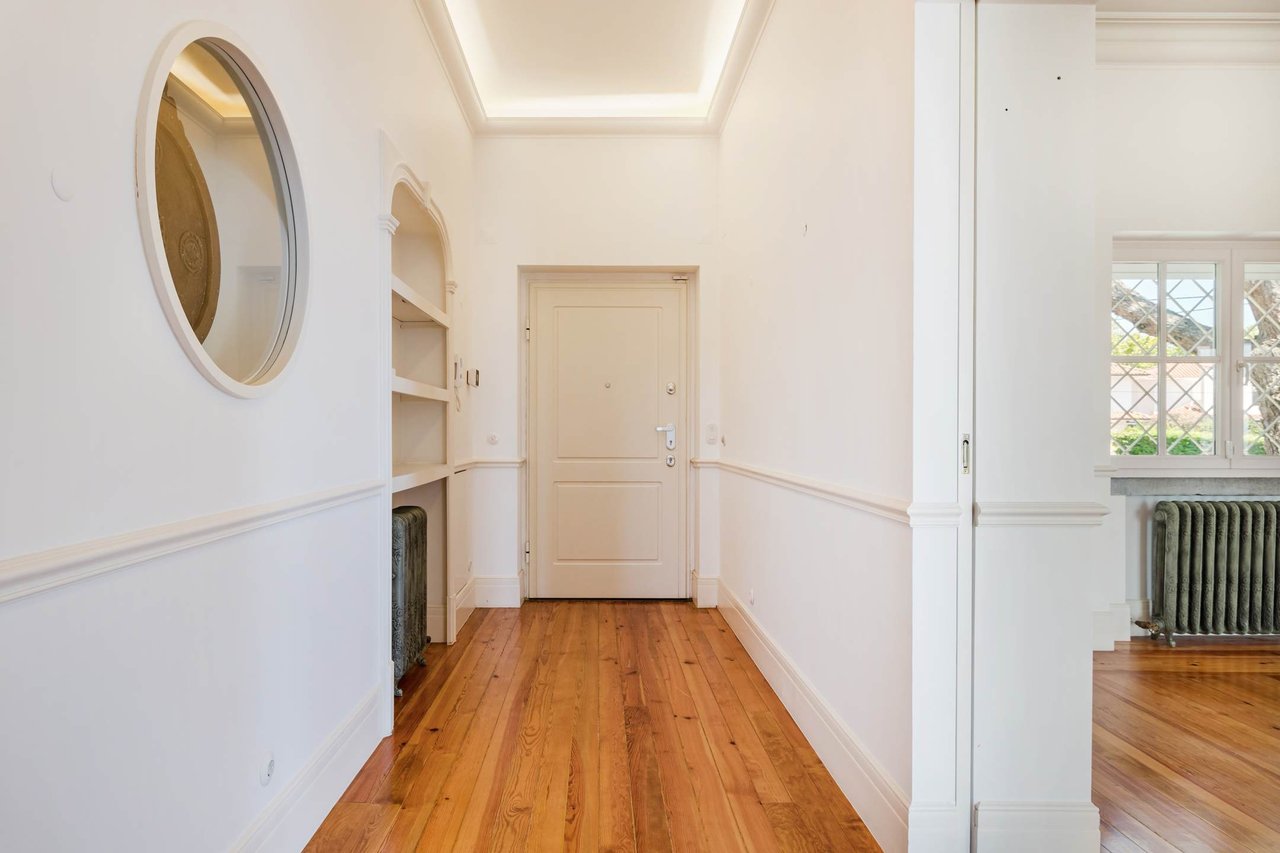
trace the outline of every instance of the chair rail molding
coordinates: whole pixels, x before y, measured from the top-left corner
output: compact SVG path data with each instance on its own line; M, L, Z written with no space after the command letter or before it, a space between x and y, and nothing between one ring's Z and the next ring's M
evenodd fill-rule
M862 491L838 484L809 478L729 460L727 459L693 459L691 463L694 468L711 468L735 474L739 476L805 494L906 525L911 523L909 501Z
M0 561L0 604L184 550L336 507L379 494L386 488L384 482L373 480L297 496L270 503L231 510L11 558Z
M975 503L975 522L977 526L1100 526L1110 509L1103 504L1095 502L984 502Z
M937 502L912 502L908 509L908 514L911 528L930 527L959 527L964 520L964 509L959 503Z

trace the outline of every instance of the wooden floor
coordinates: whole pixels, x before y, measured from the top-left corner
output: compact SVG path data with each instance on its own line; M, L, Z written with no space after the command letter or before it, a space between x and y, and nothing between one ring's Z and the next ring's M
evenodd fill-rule
M405 676L392 736L384 740L319 829L308 851L553 851L776 850L823 851L878 851L877 845L718 612L680 603L557 602L529 602L518 610L477 610L453 647L432 646L427 665Z
M1118 645L1116 652L1095 654L1093 793L1102 818L1103 849L1112 853L1136 851L1280 851L1280 643L1252 640L1179 638L1176 649L1144 639Z

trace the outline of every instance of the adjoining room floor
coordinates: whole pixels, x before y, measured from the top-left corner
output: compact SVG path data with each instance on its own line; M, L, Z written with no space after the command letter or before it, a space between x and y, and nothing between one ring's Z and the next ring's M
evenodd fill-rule
M1093 797L1101 813L1103 849L1112 853L1135 851L1280 851L1280 642L1224 638L1178 638L1177 649L1145 639L1117 645L1117 651L1095 653Z
M878 846L719 613L675 602L530 601L518 610L476 610L453 647L432 646L427 665L406 675L392 735L379 746L308 845L310 851L667 850L735 850L872 851Z

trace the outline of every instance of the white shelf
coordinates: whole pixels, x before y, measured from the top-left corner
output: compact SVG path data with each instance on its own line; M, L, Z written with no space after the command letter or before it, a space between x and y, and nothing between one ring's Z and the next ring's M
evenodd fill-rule
M392 314L394 319L401 322L420 322L433 323L445 329L450 328L450 319L447 313L435 306L423 295L394 275L390 277L392 282Z
M431 400L448 403L450 399L448 389L420 382L400 376L393 371L391 382L391 391L395 394L399 394L425 400Z
M400 492L444 479L452 474L452 466L447 464L428 464L394 463L390 490L394 493Z

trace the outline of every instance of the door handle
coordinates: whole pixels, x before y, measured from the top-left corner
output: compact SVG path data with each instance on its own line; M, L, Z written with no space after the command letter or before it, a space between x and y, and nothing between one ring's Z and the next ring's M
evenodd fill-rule
M666 436L665 445L667 450L674 450L676 445L676 440L675 436L676 426L672 423L664 426L658 426L655 428L657 432L665 432Z

